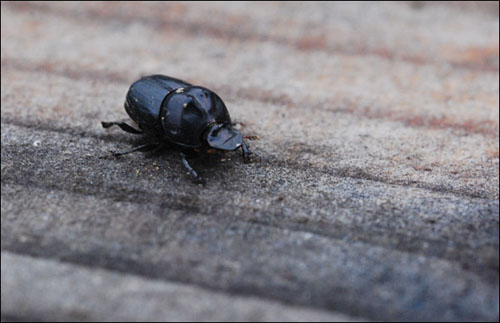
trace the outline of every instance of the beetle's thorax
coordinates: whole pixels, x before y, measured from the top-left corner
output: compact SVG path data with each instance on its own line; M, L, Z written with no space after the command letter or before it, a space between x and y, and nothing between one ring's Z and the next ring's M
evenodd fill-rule
M230 124L231 122L229 114L222 100L213 92L202 87L193 86L183 88L179 88L171 91L165 98L162 104L159 117L166 137L173 142L179 145L189 147L201 147L204 135L209 127L214 124Z

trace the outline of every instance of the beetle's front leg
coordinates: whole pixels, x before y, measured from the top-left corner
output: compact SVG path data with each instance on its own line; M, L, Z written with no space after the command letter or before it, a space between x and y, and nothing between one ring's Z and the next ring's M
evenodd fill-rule
M248 150L248 147L244 141L243 141L241 146L242 150L242 155L244 163L249 163L250 161L249 155L252 153Z
M181 161L184 166L190 173L194 178L196 183L201 184L205 184L205 180L200 176L198 174L191 166L188 162L186 158L186 156L182 151L180 154Z

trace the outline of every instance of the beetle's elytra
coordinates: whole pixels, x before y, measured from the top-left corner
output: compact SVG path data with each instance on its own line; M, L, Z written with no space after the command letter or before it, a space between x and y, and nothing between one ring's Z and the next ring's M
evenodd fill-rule
M186 159L186 154L194 150L199 151L205 151L209 149L215 149L223 151L231 151L241 148L244 160L248 160L249 151L239 130L234 128L228 111L222 99L214 92L203 87L192 85L185 81L162 75L151 75L140 79L131 85L127 94L124 106L126 111L133 121L138 124L139 130L123 122L102 122L102 127L107 128L116 125L125 131L136 134L143 134L151 138L151 142L114 155L118 156L140 150L153 149L168 144L180 149L180 157L183 164L197 181L203 181L196 171L191 167Z

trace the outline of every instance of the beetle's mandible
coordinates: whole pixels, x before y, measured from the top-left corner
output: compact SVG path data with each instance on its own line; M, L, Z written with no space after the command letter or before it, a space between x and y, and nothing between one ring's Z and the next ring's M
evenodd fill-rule
M234 128L228 111L222 99L215 92L200 86L195 86L185 81L162 75L150 75L142 78L132 84L127 94L124 106L126 111L132 120L138 125L139 129L133 127L124 122L101 122L104 129L115 125L130 133L147 135L153 142L138 146L126 151L113 154L118 156L141 150L149 150L169 144L179 149L182 163L197 181L202 182L203 180L187 161L186 155L193 151L206 151L211 148L223 151L231 151L241 148L244 161L248 161L249 151L240 131Z

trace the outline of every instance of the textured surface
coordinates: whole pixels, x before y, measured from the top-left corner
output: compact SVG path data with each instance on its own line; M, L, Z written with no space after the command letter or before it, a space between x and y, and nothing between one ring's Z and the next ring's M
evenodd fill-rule
M155 320L498 320L499 306L499 31L498 3L320 3L314 4L288 3L16 3L2 2L1 167L2 318L9 320L98 320L102 319ZM103 158L110 150L122 150L145 140L117 130L102 130L99 120L124 120L123 100L129 85L140 76L155 73L170 75L213 89L223 98L233 118L244 123L243 133L261 138L250 142L254 163L243 164L238 153L201 158L193 164L208 181L206 187L193 184L174 153L132 154L119 159ZM119 304L126 294L131 309Z
M349 317L298 307L284 306L272 301L265 301L250 297L234 296L180 284L146 279L131 275L112 273L99 269L89 269L85 267L58 263L53 261L35 259L3 252L1 260L9 265L2 267L2 277L8 277L2 287L4 300L1 307L8 313L22 312L27 317L58 321L64 316L77 320L102 321L154 321L160 319L171 321L267 321L271 320L288 321L346 321ZM9 290L16 290L19 292L8 294L3 292Z

